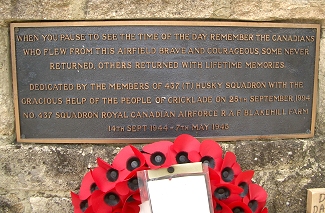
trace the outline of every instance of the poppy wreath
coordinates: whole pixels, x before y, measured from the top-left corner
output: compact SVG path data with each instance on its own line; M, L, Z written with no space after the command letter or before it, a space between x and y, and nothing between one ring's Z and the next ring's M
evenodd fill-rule
M214 213L269 213L266 206L267 196L266 191L260 186L252 181L254 170L242 171L237 161L235 154L231 152L227 152L223 155L222 149L218 143L212 140L207 139L200 142L192 136L187 134L183 134L175 138L174 142L168 141L160 141L145 145L141 150L129 145L123 148L115 157L111 164L106 162L100 158L97 158L98 167L91 169L86 173L82 180L78 195L71 191L71 197L74 208L74 213L139 213L141 201L137 176L137 172L143 170L163 168L167 168L175 164L198 162L208 163L209 167L209 174Z

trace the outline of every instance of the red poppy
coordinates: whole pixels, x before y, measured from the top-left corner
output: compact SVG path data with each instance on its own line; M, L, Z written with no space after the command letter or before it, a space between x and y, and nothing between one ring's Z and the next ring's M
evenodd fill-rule
M226 204L219 200L214 199L213 202L214 209L214 213L233 213L232 211Z
M204 140L200 145L199 154L196 150L189 153L189 160L192 162L197 162L208 163L209 167L216 170L220 170L222 163L222 155L223 153L221 148L219 144L216 142L212 140Z
M144 166L146 161L145 162L145 158L141 152L133 146L129 145L129 146L124 147L116 156L113 161L112 166L118 170L122 173L125 173L127 177L132 171L140 168Z
M232 203L231 203L228 205L232 211L234 213L252 213L252 211L245 203L241 202L234 202Z
M265 206L267 198L267 194L263 187L262 187L254 183L249 185L249 191L248 196L247 196L243 198L243 202L247 204L249 206L253 213L258 213L262 211Z
M94 212L99 213L108 213L119 212L121 209L125 201L125 197L118 195L118 194L115 190L111 190L107 192L103 192L99 190L98 190L94 192L90 198L90 199Z
M116 184L115 188L117 193L121 195L128 195L133 194L137 192L139 192L139 187L138 180L137 176L135 176L127 180L125 180L121 182Z
M213 183L218 184L220 183L220 177L219 173L216 172L216 171L209 167L208 169L209 171L209 177L210 181L213 181Z
M242 199L239 195L241 192L242 194L243 189L238 186L231 184L223 183L225 184L219 183L217 182L212 180L211 182L210 180L211 186L211 191L213 200L214 199L220 200L226 204L237 201L241 201Z
M268 213L268 208L267 207L263 208L264 209L260 212L263 213Z
M146 162L151 169L155 169L167 167L171 165L172 165L170 157L170 148L173 144L172 142L168 141L158 141L160 142L155 142L151 144L145 145L143 148L143 154L146 160Z
M74 207L74 213L94 213L92 208L89 204L87 199L85 200L80 199L79 195L75 194L76 193L71 192L71 196L72 204Z
M172 161L171 164L178 164L189 163L191 162L188 157L188 154L192 152L194 152L198 153L200 149L200 143L197 139L190 135L186 134L182 134L175 139L173 144L170 148L172 157L171 160Z
M209 168L209 176L211 188L212 196L214 200L220 200L226 204L237 201L242 201L242 199L240 195L243 191L243 189L235 184L227 183L222 182L221 178L218 172Z
M241 169L239 164L237 163L235 154L231 152L226 152L224 157L222 165L220 171L220 176L222 180L223 181L229 183L234 183L235 178L241 173Z
M92 191L98 190L98 188L92 176L92 171L90 171L86 173L82 180L79 195L80 199L85 200L94 192Z
M139 206L141 203L140 195L139 193L135 193L135 194L130 195L127 199L123 206L122 213L139 213L140 211L140 206Z
M240 195L242 198L246 196L248 193L249 189L249 185L252 184L252 180L254 173L254 171L253 170L249 170L247 171L241 172L237 177L234 184L242 188L243 190L243 191Z
M126 173L121 172L110 165L110 164L99 158L97 158L97 162L98 166L91 172L94 180L101 191L106 192L114 188L116 184L117 183L125 179L128 174Z

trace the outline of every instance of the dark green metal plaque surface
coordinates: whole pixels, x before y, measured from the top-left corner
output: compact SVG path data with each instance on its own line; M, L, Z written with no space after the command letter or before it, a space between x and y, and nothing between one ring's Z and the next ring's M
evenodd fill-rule
M199 138L213 138L217 140L229 140L263 138L313 137L314 132L319 43L319 25L309 24L242 23L179 21L116 21L114 22L73 22L15 23L11 25L12 60L17 134L17 142L60 142L83 143L116 142L139 143L158 139L173 138L182 133L187 133Z

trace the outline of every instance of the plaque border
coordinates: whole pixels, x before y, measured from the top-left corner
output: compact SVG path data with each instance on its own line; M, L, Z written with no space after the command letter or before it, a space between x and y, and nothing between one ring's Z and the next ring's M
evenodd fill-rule
M211 139L218 141L254 140L277 139L308 138L314 137L315 133L317 103L318 97L318 78L320 46L320 24L288 23L264 22L234 22L218 21L182 20L184 21L176 20L112 20L108 21L67 21L35 22L16 22L10 23L10 38L11 56L12 76L13 90L16 138L17 142L36 143L58 143L81 144L88 143L95 144L108 143L112 144L121 143L148 143L160 140L174 140L174 138L108 138L30 138L26 139L21 137L20 126L18 91L16 59L15 42L15 28L34 27L77 27L100 26L187 26L191 27L196 26L205 27L203 26L230 27L241 27L286 28L309 28L316 29L315 51L315 63L313 97L311 119L311 129L310 133L304 134L300 133L296 134L280 134L258 135L228 136L195 137L200 140Z

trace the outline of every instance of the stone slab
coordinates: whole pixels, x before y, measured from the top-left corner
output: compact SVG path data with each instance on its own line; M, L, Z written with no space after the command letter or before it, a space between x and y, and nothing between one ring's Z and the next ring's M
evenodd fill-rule
M86 2L85 9L86 19L105 19L109 18L111 19L132 18L138 19L159 18L163 18L167 17L174 18L190 18L194 17L199 18L209 18L213 14L214 6L215 2L211 0L203 1L197 0L189 1L167 0L139 0L117 1L95 0L90 0Z
M78 1L74 0L59 0L55 1L47 0L40 1L36 0L25 1L13 0L15 1L10 1L6 4L7 8L9 5L9 10L6 10L7 12L10 11L10 16L7 18L12 18L18 20L49 20L53 19L60 20L72 20L85 18L84 17L83 9L84 5L84 1L82 0Z
M232 9L232 13L229 17L236 19L262 20L289 20L287 19L306 21L321 20L325 18L324 5L325 7L324 1L320 0L315 0L297 1L293 0L285 1L280 0L270 1L257 1L259 0L247 1L236 0L232 1L232 5L236 5Z

